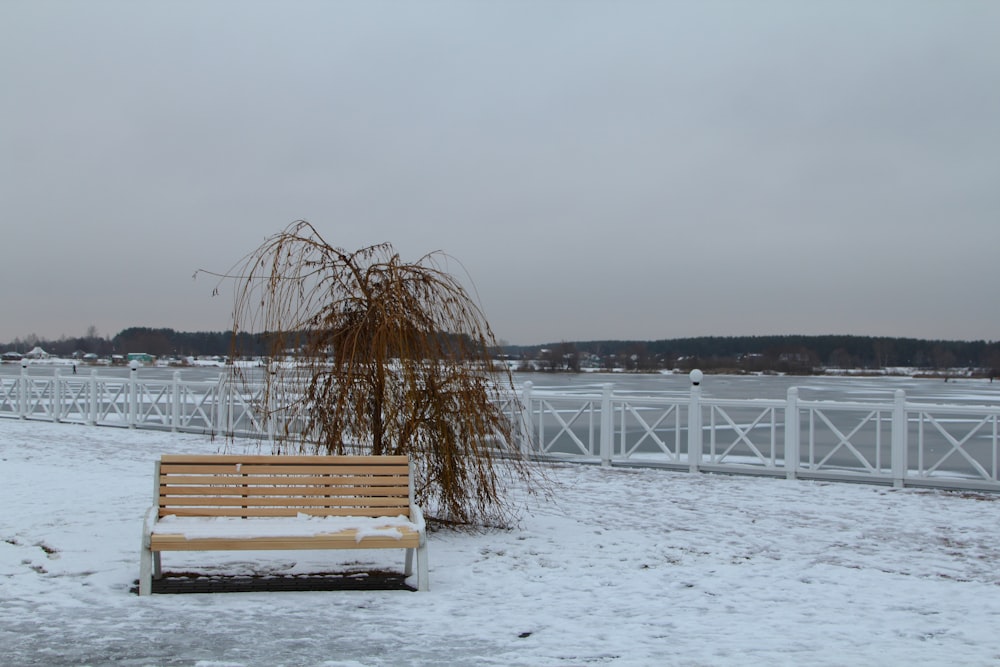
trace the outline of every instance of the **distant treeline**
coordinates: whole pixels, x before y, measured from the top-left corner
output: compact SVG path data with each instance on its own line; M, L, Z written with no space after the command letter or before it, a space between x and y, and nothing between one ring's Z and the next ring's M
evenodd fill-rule
M181 332L168 328L130 327L110 338L104 338L93 334L75 338L64 337L54 341L44 340L33 336L0 346L0 352L16 352L24 354L39 346L48 354L67 358L95 354L99 357L123 356L132 353L145 353L159 358L208 357L237 355L248 358L272 355L273 336L268 333L241 333L234 336L231 331L219 332ZM280 338L284 351L290 353L299 345L299 339L305 342L306 332L299 334L286 334Z
M641 371L669 368L713 370L802 372L807 373L823 367L877 369L892 367L906 367L930 369L971 368L999 374L1000 365L1000 342L928 340L902 338L834 335L809 336L799 335L775 335L770 336L697 337L648 341L613 340L557 343L531 346L505 346L504 351L510 358L532 362L523 366L541 370L576 370L585 366Z
M904 338L833 335L810 336L796 335L697 337L647 341L617 340L563 342L526 346L503 345L496 353L523 363L524 369L574 371L585 367L647 371L666 368L699 368L706 370L808 372L821 367L876 369L899 367L931 369L968 368L997 371L1000 367L1000 342L930 340ZM49 341L31 337L0 346L0 351L25 353L37 346L52 354L65 357L92 353L102 357L140 352L160 357L223 356L231 354L234 340L232 332L181 332L166 328L130 327L110 338L93 335ZM263 356L269 353L268 334L237 334L236 347L244 356Z
M64 337L57 340L44 340L33 336L23 340L19 339L0 347L3 352L18 352L23 354L38 346L51 355L63 357L79 356L83 354L95 354L102 357L132 353L146 353L158 357L183 356L225 356L231 353L233 338L232 332L179 332L169 328L130 327L110 338L91 335L75 338ZM259 336L242 334L237 337L241 345L245 345L256 354L263 354L266 347L263 343L258 343Z

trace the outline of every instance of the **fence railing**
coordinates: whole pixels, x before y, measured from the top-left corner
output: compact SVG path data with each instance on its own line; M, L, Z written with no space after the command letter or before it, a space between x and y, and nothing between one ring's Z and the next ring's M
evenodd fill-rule
M790 388L785 399L717 399L702 396L700 386L694 384L686 395L660 396L618 395L611 384L602 385L600 393L573 393L548 389L541 390L526 382L521 393L525 422L522 448L555 459L584 460L605 465L638 465L707 472L764 475L976 490L1000 491L1000 407L916 403L908 401L903 390L896 390L892 401L849 402L801 400L797 388Z
M140 379L137 369L132 368L127 378L99 376L96 370L88 376L79 375L66 376L57 368L52 377L29 376L25 371L19 376L0 379L0 417L96 425L255 437L267 432L260 421L261 409L255 403L258 399L255 391L237 390L224 373L217 381L199 381L181 380L181 372L175 372L170 380Z
M611 383L589 393L537 388L527 381L516 395L505 400L503 409L520 422L520 448L533 456L606 465L650 466L692 471L765 475L1000 492L1000 405L979 406L913 403L898 389L891 401L804 401L796 388L789 389L784 399L722 399L703 396L700 385L694 383L688 392L657 395L617 393ZM263 388L246 387L222 373L217 381L184 381L180 372L165 380L142 378L134 367L127 378L55 374L51 377L21 375L0 379L0 417L273 439L284 428L294 432L302 415L268 408Z

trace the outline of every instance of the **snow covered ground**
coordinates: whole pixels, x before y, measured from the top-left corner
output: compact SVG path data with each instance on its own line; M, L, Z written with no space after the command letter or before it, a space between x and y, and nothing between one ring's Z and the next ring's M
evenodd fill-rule
M40 665L358 666L363 665L996 665L1000 657L1000 497L855 485L572 466L551 468L552 498L531 497L518 529L481 535L434 533L430 538L430 592L356 591L157 595L141 598L130 591L136 581L142 517L152 498L152 461L163 452L216 452L224 443L190 435L0 420L0 662L7 666ZM344 567L401 567L403 552L314 552L165 554L164 569L236 574L318 572Z

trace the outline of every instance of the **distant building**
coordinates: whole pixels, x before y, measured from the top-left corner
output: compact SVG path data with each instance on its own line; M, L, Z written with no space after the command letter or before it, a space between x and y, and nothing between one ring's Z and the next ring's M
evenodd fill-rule
M151 364L155 363L156 358L152 355L145 353L127 353L127 361L129 362L136 361L144 365Z

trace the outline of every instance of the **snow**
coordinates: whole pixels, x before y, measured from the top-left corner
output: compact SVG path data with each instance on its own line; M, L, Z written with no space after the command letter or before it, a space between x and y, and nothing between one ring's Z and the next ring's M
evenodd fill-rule
M430 592L351 591L157 595L140 598L134 593L143 516L151 501L153 460L162 453L215 452L235 446L200 436L0 419L0 639L4 665L197 665L203 667L291 666L488 665L995 665L1000 658L1000 502L990 495L773 479L562 465L547 470L551 494L534 496L512 491L526 507L521 525L511 530L479 534L429 533ZM212 574L305 573L364 567L402 568L403 549L336 552L192 552L165 554L164 569Z
M388 537L394 539L402 539L401 528L416 532L421 528L404 516L375 518L369 517L318 517L301 514L295 518L263 517L249 522L236 517L179 517L171 514L162 518L154 525L152 532L158 534L181 535L188 539L211 537L243 539L261 537L309 537L346 531L357 531L355 538L359 543L366 537Z

